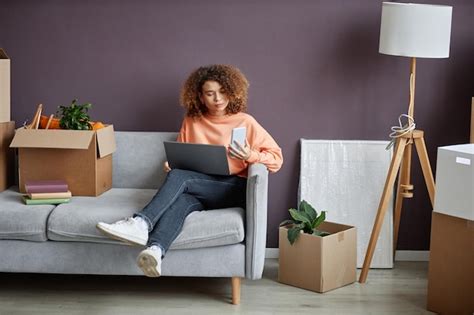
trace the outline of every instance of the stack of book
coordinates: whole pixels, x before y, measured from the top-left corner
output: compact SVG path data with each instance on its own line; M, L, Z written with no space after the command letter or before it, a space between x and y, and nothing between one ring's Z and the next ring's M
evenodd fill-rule
M25 189L27 194L23 196L24 202L28 205L53 204L58 204L65 203L69 202L72 195L68 188L67 182L63 180L33 180L25 182Z

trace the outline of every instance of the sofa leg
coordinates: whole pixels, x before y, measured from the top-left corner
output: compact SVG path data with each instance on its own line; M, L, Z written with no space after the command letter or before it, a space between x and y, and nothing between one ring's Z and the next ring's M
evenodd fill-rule
M240 300L241 278L239 277L232 277L232 304L236 305L240 304Z

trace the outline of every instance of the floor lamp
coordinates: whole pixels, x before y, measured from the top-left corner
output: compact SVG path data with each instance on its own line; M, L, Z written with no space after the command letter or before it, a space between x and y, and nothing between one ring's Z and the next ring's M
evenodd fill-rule
M392 137L394 142L395 148L384 187L359 280L360 283L365 283L377 241L382 225L387 207L398 172L399 174L394 214L394 250L396 249L403 199L412 197L413 185L410 184L412 145L415 144L421 165L424 178L432 205L434 201L435 186L432 172L425 144L423 131L415 129L414 114L415 81L416 75L416 58L449 58L449 51L452 7L448 6L401 3L383 2L381 24L379 48L380 53L389 55L411 57L410 76L410 88L408 114L400 116L400 127L393 127ZM401 125L402 116L407 119L407 124Z

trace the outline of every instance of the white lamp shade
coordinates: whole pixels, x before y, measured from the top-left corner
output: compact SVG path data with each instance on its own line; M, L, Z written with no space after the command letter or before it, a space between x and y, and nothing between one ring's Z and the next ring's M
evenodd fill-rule
M379 52L384 54L409 57L432 58L449 58L452 6L383 2L382 9Z

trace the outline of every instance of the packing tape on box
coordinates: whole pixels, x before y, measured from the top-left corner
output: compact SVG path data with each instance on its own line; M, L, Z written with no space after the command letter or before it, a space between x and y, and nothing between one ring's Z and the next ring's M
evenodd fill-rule
M342 232L338 234L338 240L339 242L344 241L345 237L345 233L343 232Z

